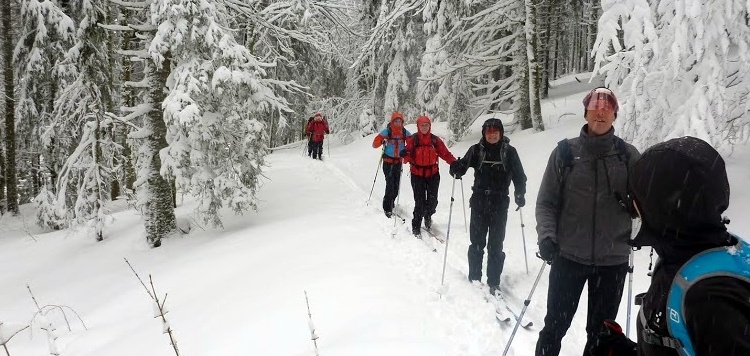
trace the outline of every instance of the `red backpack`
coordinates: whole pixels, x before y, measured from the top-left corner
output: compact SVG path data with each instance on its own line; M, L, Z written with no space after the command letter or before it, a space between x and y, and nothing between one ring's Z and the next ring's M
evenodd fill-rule
M438 155L436 150L437 142L437 138L434 134L430 134L430 139L426 144L419 142L419 136L421 136L417 133L413 135L414 139L415 148L413 151L413 164L420 167L427 167L437 165L438 161Z

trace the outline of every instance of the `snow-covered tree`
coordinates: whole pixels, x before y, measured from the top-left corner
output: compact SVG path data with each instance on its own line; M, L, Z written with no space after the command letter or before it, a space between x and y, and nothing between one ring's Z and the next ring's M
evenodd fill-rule
M28 201L28 197L36 195L42 184L54 184L54 182L42 182L41 177L49 176L54 178L68 153L67 146L58 144L52 145L45 149L40 140L31 138L38 138L50 123L50 119L54 106L54 101L59 92L60 86L58 63L63 59L65 53L71 46L74 33L74 22L64 11L56 1L23 1L20 10L19 38L15 45L14 54L16 73L18 78L16 107L16 129L20 138L18 143L21 153L17 158L19 174L27 183L23 185L20 193L22 200ZM41 167L40 159L43 155L46 169Z
M162 161L161 174L166 177L174 177L178 188L191 193L200 199L196 212L205 221L221 227L219 208L228 207L238 213L257 207L255 193L267 149L263 117L273 111L283 117L289 112L286 101L276 95L275 91L293 91L298 87L293 83L277 81L265 78L265 68L272 65L260 61L245 47L237 43L230 32L224 27L227 22L226 11L221 2L205 0L161 1L152 5L152 20L159 27L148 51L159 61L169 55L173 66L168 81L169 93L163 103L167 134L168 147L160 152Z
M104 115L112 105L111 75L108 66L101 66L110 62L107 45L111 40L108 31L97 25L105 21L108 2L99 0L84 0L71 5L69 11L78 24L73 45L67 52L64 59L58 64L65 84L56 100L50 124L42 136L42 141L50 147L54 137L64 137L63 144L75 147L65 161L56 182L56 210L42 206L49 199L46 191L36 200L39 205L40 217L51 216L40 211L70 211L63 216L71 219L76 225L90 227L93 235L100 241L104 238L103 230L108 219L105 209L106 203L110 200L109 191L110 177L115 168L113 163L114 157L119 155L120 147L111 140L112 120ZM54 219L44 224L54 226L60 222Z
M603 14L599 21L599 30L594 52L597 71L607 74L607 83L618 92L621 108L617 125L626 139L643 148L666 139L687 135L697 136L723 149L729 149L734 144L746 141L750 136L750 30L747 20L750 6L745 0L723 0L663 1L631 0L625 1L603 0L602 4Z

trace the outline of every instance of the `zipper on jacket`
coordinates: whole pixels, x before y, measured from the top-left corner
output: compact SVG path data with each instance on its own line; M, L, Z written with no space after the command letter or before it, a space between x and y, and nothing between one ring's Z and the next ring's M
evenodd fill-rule
M592 219L592 240L591 255L592 265L595 265L595 251L596 229L597 202L598 194L598 165L599 159L598 157L594 159L594 169L595 173L594 178L593 210Z

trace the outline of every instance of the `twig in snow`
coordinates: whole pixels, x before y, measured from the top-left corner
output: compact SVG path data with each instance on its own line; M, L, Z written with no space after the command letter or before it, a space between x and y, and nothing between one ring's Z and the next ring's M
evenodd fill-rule
M11 356L8 347L7 348L7 343L16 335L22 331L30 327L31 326L27 325L15 331L11 334L5 339L0 338L0 345L2 345L4 350L6 354L6 356ZM2 326L4 322L0 321L0 326Z
M153 301L154 298L155 300L154 294L153 296L151 292L148 288L127 259L128 258L124 258L124 259L126 263L130 268L131 270L142 285Z
M128 260L125 257L125 261L130 268L156 305L158 309L158 315L155 317L160 317L162 321L164 332L168 334L170 338L170 343L174 350L176 355L179 356L179 352L174 335L173 331L171 327L166 319L165 315L167 312L165 306L167 295L166 293L162 301L159 300L153 283L152 277L153 276L149 275L149 280L151 288L149 291L149 289L141 278L134 269Z
M153 298L159 310L159 315L165 328L165 333L169 334L171 344L177 356L179 356L179 352L172 329L167 321L165 316L166 312L164 306L166 302L167 295L166 293L163 300L160 304L158 297ZM149 279L153 294L155 296L157 295L153 282L151 275L149 275Z
M316 340L319 338L315 333L315 328L313 323L311 314L310 309L308 296L306 291L304 291L307 306L308 312L308 324L311 334L311 340L313 341L315 349L315 356L319 356L319 353Z

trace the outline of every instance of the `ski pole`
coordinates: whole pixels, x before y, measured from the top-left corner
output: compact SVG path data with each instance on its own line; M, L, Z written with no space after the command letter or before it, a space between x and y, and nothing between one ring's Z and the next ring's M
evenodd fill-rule
M468 227L466 218L465 199L463 183L462 178L461 180L461 184L462 202L463 212L464 220L465 232L468 232Z
M454 195L456 178L453 179L452 187L450 204L449 211L448 226L447 226L445 246L444 257L444 261L442 270L441 283L441 291L444 284L444 280L447 260L447 254L450 235L451 222L452 216L452 209L454 201Z
M394 169L399 169L399 175L397 193L396 201L395 205L393 209L393 222L392 237L395 237L396 233L396 223L399 218L395 213L396 207L398 207L400 200L400 193L402 166L399 165L398 168L391 168Z
M628 290L627 309L626 328L625 333L628 338L629 334L631 322L631 306L633 287L634 258L634 251L631 247L629 257L629 264L628 271L629 275Z
M542 265L530 292L527 299L524 301L524 305L519 315L511 335L504 351L502 355L506 356L508 352L514 337L527 308L530 303L531 299L541 277L545 268L547 263L546 261L542 261Z
M519 214L520 218L522 237L523 246L526 271L527 275L529 273L527 255L526 245L525 238L525 233L524 228L525 226L523 222L523 217L521 207L518 207Z
M369 205L370 200L373 192L375 183L377 179L378 173L383 160L382 153L376 169L376 170L373 182L371 189L371 191L368 197L367 204L365 205Z

